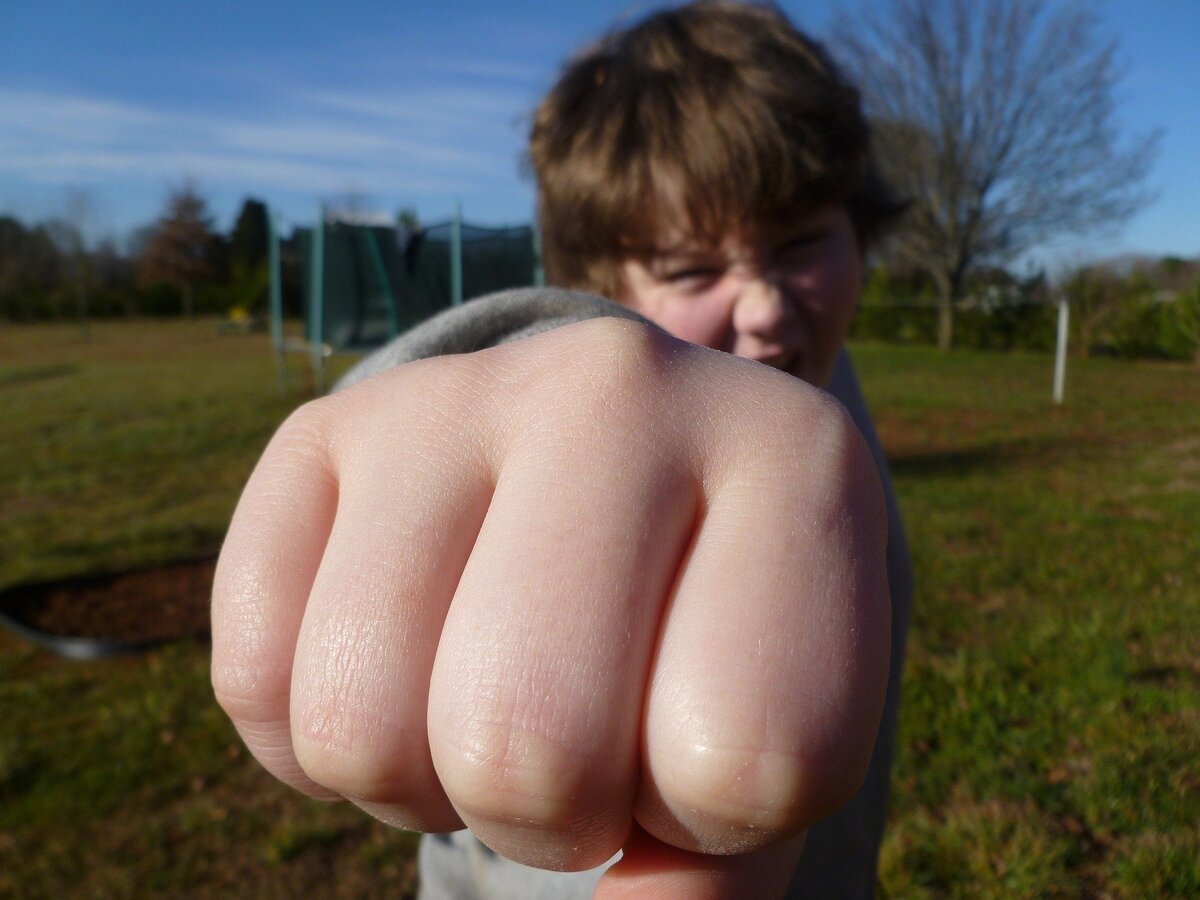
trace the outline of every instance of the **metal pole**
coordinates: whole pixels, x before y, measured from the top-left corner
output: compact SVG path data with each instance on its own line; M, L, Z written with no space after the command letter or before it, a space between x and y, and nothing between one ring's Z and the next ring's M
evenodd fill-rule
M541 238L539 226L535 223L532 229L532 238L534 258L533 285L537 287L543 287L545 284L545 276L541 249Z
M278 387L282 392L286 387L286 350L283 330L282 285L278 223L276 215L272 210L267 209L268 241L269 299L272 341L278 363Z
M462 248L462 212L461 201L456 201L451 226L451 304L456 307L463 303L463 271Z
M363 226L369 253L383 299L388 320L389 330L389 337L396 337L399 332L399 324L395 298L374 231L374 226Z
M1053 397L1055 403L1059 405L1063 402L1069 317L1068 301L1064 298L1059 301L1056 355L1054 376Z
M318 218L313 234L313 248L310 290L309 327L310 351L317 391L322 393L324 388L323 365L324 360L323 341L323 303L324 233L326 210L322 203L318 209Z
M267 218L268 228L269 299L270 307L272 340L276 352L282 365L285 350L284 346L280 255L278 223L274 212L268 210Z

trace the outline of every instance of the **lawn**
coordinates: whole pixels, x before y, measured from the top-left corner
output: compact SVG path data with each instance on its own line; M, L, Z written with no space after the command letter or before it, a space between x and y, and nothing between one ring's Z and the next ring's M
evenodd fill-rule
M881 887L891 897L1001 896L1130 897L1200 895L1200 463L1200 370L1178 365L1092 360L1071 362L1064 407L1050 404L1051 359L1043 356L935 352L922 348L863 344L853 350L891 460L915 558L918 580L890 828L882 856ZM408 896L413 887L412 837L380 826L351 808L309 802L274 784L249 757L209 695L206 646L190 641L140 656L90 663L68 662L0 632L0 896ZM282 377L262 335L218 334L214 321L103 323L84 340L72 326L3 326L0 337L0 585L161 563L215 552L241 485L275 425L314 390L304 360L292 359Z

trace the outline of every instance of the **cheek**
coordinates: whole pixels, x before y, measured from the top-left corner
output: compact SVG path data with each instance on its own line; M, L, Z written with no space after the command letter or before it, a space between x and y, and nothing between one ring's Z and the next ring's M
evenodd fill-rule
M819 323L822 334L828 333L830 338L840 341L852 317L857 304L861 288L861 269L857 256L838 254L817 265L795 275L790 281L792 293L807 310L808 314L815 323Z
M659 307L657 316L648 316L672 335L692 343L716 349L726 349L731 339L731 303L716 293L694 296L673 296Z
M801 308L808 332L806 347L805 370L797 374L814 385L825 386L830 378L838 353L848 335L861 290L860 264L856 252L847 257L832 255L821 264L807 269L790 280L792 292Z
M839 271L831 274L829 289L829 301L831 308L831 318L840 326L842 338L844 338L857 307L861 291L861 268L856 257L853 262L841 267Z

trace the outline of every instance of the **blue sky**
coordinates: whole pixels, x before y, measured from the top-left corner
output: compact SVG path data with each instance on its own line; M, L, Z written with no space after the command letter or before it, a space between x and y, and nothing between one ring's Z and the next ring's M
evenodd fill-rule
M82 191L88 198L85 216L89 233L121 235L155 219L170 188L189 180L207 197L220 227L228 228L247 194L266 200L288 225L312 221L319 201L352 199L363 207L389 212L413 206L427 223L446 218L459 199L468 220L489 225L529 221L533 204L533 186L518 170L528 114L568 53L615 20L651 6L634 0L590 0L586 3L447 0L436 2L233 2L179 3L172 0L0 0L0 211L31 221L62 213ZM1159 199L1119 233L1096 238L1083 247L1045 248L1044 254L1095 256L1126 251L1200 256L1200 53L1200 3L1195 0L1094 0L1105 34L1119 36L1127 71L1119 92L1121 126L1135 133L1161 127L1165 132L1151 180ZM797 24L820 36L843 1L783 2Z

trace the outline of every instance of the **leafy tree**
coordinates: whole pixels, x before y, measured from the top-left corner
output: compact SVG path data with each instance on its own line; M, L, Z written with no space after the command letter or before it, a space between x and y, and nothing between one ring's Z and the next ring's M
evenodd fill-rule
M1177 296L1171 309L1170 327L1173 334L1190 349L1194 363L1200 367L1200 280Z
M925 268L936 284L939 310L938 343L945 350L953 343L953 312L964 296L970 272L982 264L1004 264L1047 239L1119 226L1149 200L1144 184L1158 135L1143 136L1125 145L1118 139L1113 96L1119 75L1115 43L1099 36L1091 7L1073 0L894 0L886 13L870 10L838 19L833 44L861 88L867 110L876 123L877 154L885 174L914 204L892 249L897 261Z
M116 315L133 316L139 312L139 295L135 288L135 264L130 258L119 250L115 237L108 233L97 240L90 254L93 294L93 306L97 315L112 316Z
M1157 287L1161 290L1168 291L1174 294L1186 293L1194 286L1200 283L1200 259L1191 260L1169 255L1159 258L1154 265L1154 271L1152 277Z
M28 320L58 315L63 264L62 254L56 246L49 229L43 225L27 228L15 218L0 216L0 306L5 316L12 319Z
M22 285L22 265L28 240L28 232L20 221L10 216L0 216L0 307L9 318L17 317L17 297Z
M191 317L195 312L195 291L199 284L214 277L218 269L215 258L219 248L206 202L191 185L185 185L169 194L166 211L157 222L141 255L138 268L139 281L146 287L165 284L175 288L181 296L184 315Z
M1071 274L1062 285L1062 291L1071 309L1071 322L1078 354L1085 358L1089 356L1107 330L1116 320L1130 292L1123 278L1109 267L1101 265L1081 266Z

